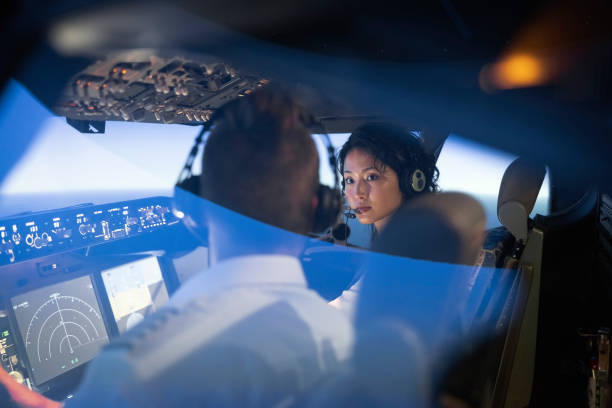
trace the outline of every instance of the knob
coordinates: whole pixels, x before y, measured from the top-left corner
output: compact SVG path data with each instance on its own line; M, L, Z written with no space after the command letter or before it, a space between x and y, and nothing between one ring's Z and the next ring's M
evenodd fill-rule
M94 228L89 224L81 224L79 227L79 231L81 235L86 235L87 233L94 232Z
M43 245L46 245L46 243L41 237L37 236L34 238L33 245L36 249L38 249L42 248Z
M11 263L15 261L15 255L13 250L11 249L6 249L5 252L8 256Z
M11 371L7 374L11 377L18 383L21 384L23 384L25 380L22 374L18 371Z

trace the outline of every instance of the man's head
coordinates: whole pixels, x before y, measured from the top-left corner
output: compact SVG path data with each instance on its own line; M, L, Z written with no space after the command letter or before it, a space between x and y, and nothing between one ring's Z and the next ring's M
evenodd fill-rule
M201 196L225 207L277 227L304 234L311 229L317 203L316 198L318 183L318 157L314 143L304 124L304 110L290 96L278 90L262 89L242 98L228 103L216 117L213 128L205 146L200 189Z

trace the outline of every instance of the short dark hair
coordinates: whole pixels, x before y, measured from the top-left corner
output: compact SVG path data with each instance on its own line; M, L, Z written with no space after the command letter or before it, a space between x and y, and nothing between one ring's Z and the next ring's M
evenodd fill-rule
M200 187L201 195L225 207L261 221L298 233L306 233L311 229L313 218L312 199L316 193L318 185L318 158L315 144L304 124L304 109L285 92L278 89L260 89L254 93L230 102L215 116L212 129L205 146Z
M374 157L376 167L383 172L387 165L397 173L400 184L400 189L405 199L418 194L409 187L409 179L415 169L422 169L427 181L423 192L432 192L438 190L437 180L439 175L434 156L427 153L424 149L422 141L416 136L405 128L396 124L379 122L371 122L363 125L354 130L347 141L342 147L338 155L338 162L340 174L344 173L344 162L349 152L354 149L361 149ZM344 180L342 186L344 190Z

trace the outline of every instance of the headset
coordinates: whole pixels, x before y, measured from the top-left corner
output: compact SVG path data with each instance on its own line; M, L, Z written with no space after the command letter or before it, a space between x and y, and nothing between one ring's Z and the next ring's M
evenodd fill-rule
M403 145L395 152L396 160L401 164L397 172L399 188L404 197L408 198L419 194L425 191L430 181L426 173L429 172L426 162L428 156L419 137L410 132L406 131L402 128L398 128L393 131L400 131L411 140L403 140L395 138L397 143ZM375 126L382 125L386 125L386 123L376 123L369 124ZM341 184L343 193L345 187L343 179ZM367 131L381 131L375 129ZM359 149L359 144L354 147Z
M187 227L206 243L206 238L202 234L205 223L202 208L196 204L199 200L195 200L193 196L202 197L200 190L200 175L193 174L192 168L196 158L205 141L205 137L216 122L224 116L224 109L222 108L214 113L208 122L204 124L195 139L186 161L179 175L174 191L173 210L183 221ZM306 129L313 130L321 136L327 152L329 164L334 175L334 188L319 183L317 191L318 205L315 212L312 229L312 233L317 234L324 232L336 223L342 208L343 198L339 187L339 180L333 146L329 137L322 124L303 109L300 113L300 120Z
M403 172L402 176L399 178L400 188L401 191L409 191L415 194L421 193L427 185L427 178L423 170L417 168L412 171Z
M406 166L402 166L398 174L398 179L400 190L405 197L411 197L422 193L426 188L428 184L428 180L425 171L421 168L426 155L427 155L419 138L410 132L408 132L409 136L413 138L410 140L417 143L419 152L415 154L409 154L409 157L405 157L403 152L397 154L400 161L406 164ZM406 148L410 151L407 147L408 143L406 140Z

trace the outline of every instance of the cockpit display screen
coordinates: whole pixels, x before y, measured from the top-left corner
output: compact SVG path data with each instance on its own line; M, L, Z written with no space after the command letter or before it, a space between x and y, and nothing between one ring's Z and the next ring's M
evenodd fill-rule
M108 335L100 311L100 307L95 294L90 276L84 276L75 279L52 285L13 297L11 303L20 333L24 342L33 380L36 385L46 382L94 358L102 346L108 343Z
M145 317L164 305L168 300L168 292L163 279L159 263L156 257L149 257L102 271L101 273L111 307L120 333L125 332L138 323Z

